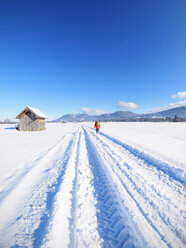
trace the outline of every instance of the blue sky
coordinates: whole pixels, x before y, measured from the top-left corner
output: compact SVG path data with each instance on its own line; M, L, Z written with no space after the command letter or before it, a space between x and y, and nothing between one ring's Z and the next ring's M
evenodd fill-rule
M150 109L174 106L186 105L186 0L118 0L114 1L104 0L72 0L26 0L0 0L0 120L15 117L26 105L38 108L48 115L51 120L68 113L95 113L112 112L120 110L129 110L140 113L144 112Z

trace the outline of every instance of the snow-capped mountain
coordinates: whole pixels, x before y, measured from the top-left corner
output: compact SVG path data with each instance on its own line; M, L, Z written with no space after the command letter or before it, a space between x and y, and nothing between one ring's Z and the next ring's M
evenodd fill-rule
M176 115L183 118L184 119L186 119L186 107L182 106L184 107L178 107L170 109L163 111L150 114L138 114L128 111L118 111L113 113L98 115L78 114L68 114L61 117L53 121L55 122L68 121L66 122L85 121L93 121L97 120L102 121L117 121L130 120L138 118L149 118L158 117L156 118L165 117L169 117L174 118L175 114Z
M61 117L55 120L55 122L68 121L68 122L81 121L94 121L98 119L100 121L106 121L119 120L117 121L128 119L130 118L131 119L137 118L139 115L132 112L126 111L116 111L118 112L112 113L99 115L95 115L79 114L68 114Z
M174 118L175 114L176 115L183 118L184 119L186 119L186 107L185 106L181 107L178 107L162 111L150 114L146 114L142 116L149 117L154 117L152 116L161 117L169 117Z

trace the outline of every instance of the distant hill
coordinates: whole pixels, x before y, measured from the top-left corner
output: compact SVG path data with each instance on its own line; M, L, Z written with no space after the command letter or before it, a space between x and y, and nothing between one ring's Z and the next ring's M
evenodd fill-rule
M175 114L176 115L183 118L184 119L186 119L186 107L184 106L182 107L178 107L162 111L150 114L140 115L144 117L144 116L147 117L169 117L174 118Z
M110 121L115 120L119 121L128 119L129 118L137 118L139 115L132 112L126 111L116 111L118 112L112 113L99 115L95 115L79 114L68 114L61 117L53 121L58 122L65 121L69 122L80 121L93 121L97 120L102 121Z
M79 121L77 122L89 121L93 121L97 120L102 121L121 121L138 119L143 118L158 118L169 117L174 118L175 114L176 115L183 118L184 119L186 119L186 107L176 107L178 108L174 108L163 111L158 112L150 114L138 114L128 111L119 111L112 113L105 114L99 115L78 114L68 114L61 117L53 121L56 122L60 122L64 121L69 122L74 122Z
M65 115L53 121L57 122L61 122L64 121L68 122L83 121L87 121L89 120L91 116L90 116L86 114L69 114Z

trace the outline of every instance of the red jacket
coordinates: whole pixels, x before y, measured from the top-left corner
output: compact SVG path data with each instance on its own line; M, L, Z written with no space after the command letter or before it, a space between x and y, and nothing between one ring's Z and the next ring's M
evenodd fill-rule
M97 126L95 121L94 129L95 127L96 129L100 128L100 124L101 123L97 122L98 124Z

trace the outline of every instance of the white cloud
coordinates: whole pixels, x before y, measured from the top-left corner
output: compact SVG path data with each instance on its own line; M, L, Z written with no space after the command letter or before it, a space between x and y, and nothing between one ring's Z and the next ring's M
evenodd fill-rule
M83 113L91 115L97 115L109 113L109 112L102 110L95 109L93 108L89 108L83 107L82 110Z
M176 94L172 95L173 98L181 99L186 98L186 91L184 92L179 92Z
M140 107L134 103L130 102L128 102L120 101L117 106L118 107L123 109L124 110L134 110Z
M179 107L186 106L186 100L182 100L184 101L180 101L176 103L171 103L167 105L160 107L159 107L152 109L146 111L145 113L153 113L162 111L167 110L173 108Z

